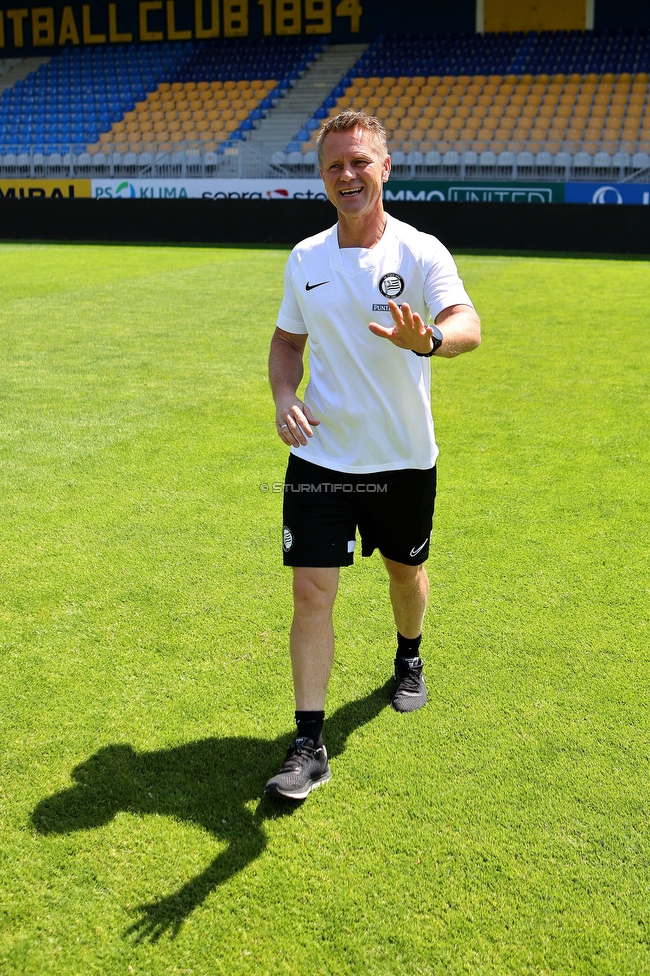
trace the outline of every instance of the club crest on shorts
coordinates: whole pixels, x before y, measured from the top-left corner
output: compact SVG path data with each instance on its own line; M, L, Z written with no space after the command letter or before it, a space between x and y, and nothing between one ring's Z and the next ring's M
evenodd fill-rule
M287 526L283 526L283 549L286 553L292 548L293 542L293 536L290 530Z
M394 299L402 294L405 286L404 280L398 273L394 272L385 274L380 280L379 285L379 290L383 296L390 299Z

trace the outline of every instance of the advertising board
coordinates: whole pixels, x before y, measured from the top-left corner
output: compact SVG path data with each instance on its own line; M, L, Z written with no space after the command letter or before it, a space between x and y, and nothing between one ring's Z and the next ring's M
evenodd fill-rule
M321 179L291 179L287 180L265 179L156 179L152 180L92 179L92 197L96 199L178 199L199 198L216 200L221 199L257 199L261 200L286 199L325 200L326 196Z
M16 199L27 198L64 198L91 197L91 181L87 179L61 179L57 180L49 179L0 179L0 198Z
M17 179L0 179L0 199L91 197L98 200L119 199L195 199L218 200L222 199L275 200L325 200L326 196L321 179L178 179L97 179ZM578 182L570 183L538 182L454 181L400 180L391 179L384 189L384 200L428 203L443 202L472 202L543 204L557 203L650 205L650 184Z
M565 201L570 203L609 204L619 205L624 204L650 205L650 184L632 183L613 183L578 182L565 184Z
M545 183L531 182L463 181L425 181L421 180L407 181L391 179L385 188L384 200L430 202L442 201L467 202L552 203L564 202L564 184L551 182Z

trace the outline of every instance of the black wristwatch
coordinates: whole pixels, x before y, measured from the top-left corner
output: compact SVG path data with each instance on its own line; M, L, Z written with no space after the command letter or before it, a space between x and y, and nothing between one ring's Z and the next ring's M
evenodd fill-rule
M433 327L433 333L431 337L432 341L432 348L430 352L426 353L422 353L412 350L417 356L424 357L430 357L434 355L437 350L441 345L443 341L443 335L435 324Z

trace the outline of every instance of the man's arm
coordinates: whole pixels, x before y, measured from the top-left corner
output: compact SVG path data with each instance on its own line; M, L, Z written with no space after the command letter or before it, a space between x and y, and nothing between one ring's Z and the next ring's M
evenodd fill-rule
M480 320L474 309L468 305L457 304L443 309L437 316L435 321L444 337L442 343L434 354L439 357L452 358L464 352L470 351L480 345L481 339ZM407 302L400 307L391 299L388 303L394 323L392 330L373 322L368 325L374 335L387 339L399 347L425 354L433 348L432 337L433 332L432 326L425 325L419 313L412 311Z
M435 321L443 336L443 341L434 356L445 358L452 358L460 354L477 348L481 342L481 326L479 317L473 308L467 305L454 305L440 311Z
M313 433L310 425L316 425L320 422L314 417L302 401L295 394L304 374L303 356L307 335L288 333L276 327L271 343L269 358L269 379L276 408L276 427L280 436L284 442L292 446L306 445L308 437L312 437Z

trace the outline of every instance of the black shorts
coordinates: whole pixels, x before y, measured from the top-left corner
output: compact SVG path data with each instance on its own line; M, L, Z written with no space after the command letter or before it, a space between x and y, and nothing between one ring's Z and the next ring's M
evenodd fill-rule
M436 491L436 467L426 470L410 469L368 474L350 474L333 471L291 454L284 484L283 525L283 553L285 565L323 568L352 565L356 527L361 535L363 556L370 556L376 548L388 559L408 565L419 565L428 558Z

